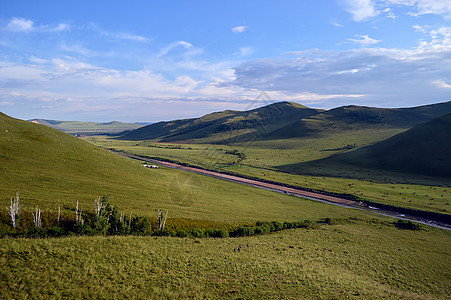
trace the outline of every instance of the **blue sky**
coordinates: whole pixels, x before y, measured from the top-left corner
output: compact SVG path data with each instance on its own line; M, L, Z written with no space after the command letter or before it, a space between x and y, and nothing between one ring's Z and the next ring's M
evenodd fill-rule
M274 101L292 101L316 108L331 108L350 104L383 107L409 107L451 100L451 0L329 0L273 1L46 1L0 1L0 111L21 119L41 118L62 120L150 122L200 116L207 113L227 109L242 110L265 104L259 97L263 91Z

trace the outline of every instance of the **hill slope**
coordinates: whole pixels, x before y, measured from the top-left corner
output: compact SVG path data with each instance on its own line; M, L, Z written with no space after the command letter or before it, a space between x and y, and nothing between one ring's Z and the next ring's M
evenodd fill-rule
M120 139L129 140L158 139L163 142L194 140L197 142L213 142L218 143L235 141L239 137L251 134L260 136L297 120L315 115L323 111L321 110L308 108L299 104L288 102L281 102L244 112L227 110L206 115L200 118L170 121L172 122L161 122L138 129L123 135Z
M337 108L300 120L294 122L265 135L264 138L271 139L306 137L325 135L329 135L346 130L350 130L354 131L368 128L377 129L399 128L404 130L445 114L451 112L451 101L447 102L411 108L390 109L356 106L346 106Z
M73 206L76 200L92 202L96 196L110 194L116 198L132 199L134 195L139 195L144 198L149 194L161 194L167 191L157 186L165 182L164 176L143 170L138 163L132 162L63 132L52 128L12 118L0 113L0 169L1 173L0 192L0 202L4 203L17 192L34 203L50 203L55 202L64 203ZM126 179L128 184L123 184Z
M393 171L399 171L409 173L426 174L432 176L451 178L451 113L448 114L419 125L407 131L394 136L388 139L367 147L362 148L355 151L349 152L331 159L362 166Z
M186 218L231 223L246 223L265 220L295 221L301 215L305 218L313 218L328 217L337 213L337 208L311 201L303 201L289 196L200 175L167 168L151 169L142 167L140 163L114 154L56 129L12 118L0 113L0 209L7 208L10 198L19 192L25 210L33 210L37 204L40 209L56 212L59 203L63 212L72 214L78 200L81 209L93 212L95 197L110 194L112 203L122 212L155 217L157 208L169 209L169 218Z

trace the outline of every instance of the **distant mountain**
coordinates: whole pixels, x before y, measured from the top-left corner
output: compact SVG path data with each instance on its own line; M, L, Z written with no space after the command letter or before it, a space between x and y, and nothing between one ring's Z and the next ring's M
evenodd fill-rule
M123 135L120 139L131 140L136 140L157 139L163 142L184 141L209 142L213 143L234 142L240 142L241 139L249 135L259 137L278 128L285 126L297 120L313 116L324 111L319 109L312 109L296 103L288 102L280 102L248 111L238 111L228 110L220 112L211 113L199 118L178 120L167 122L160 122L137 129Z
M164 142L222 143L241 143L250 141L332 136L337 133L361 131L363 129L379 130L379 136L372 142L381 140L425 122L451 111L451 101L437 104L408 108L397 108L393 109L356 106L346 106L328 110L312 109L294 102L280 102L248 111L237 111L229 110L208 114L200 118L186 119L155 123L123 134L120 138L126 140L153 140Z
M47 126L69 133L74 134L111 134L120 133L125 131L132 130L139 128L145 125L140 124L132 123L126 123L115 121L104 123L89 122L73 121L61 121L53 120L37 119L33 119L28 121Z
M264 138L269 139L273 139L303 137L307 137L323 135L328 135L349 130L359 130L365 128L371 128L375 129L392 127L393 128L408 129L414 126L445 114L451 111L451 101L447 102L411 108L401 108L393 109L356 106L347 106L335 108L313 116L296 121L265 135Z

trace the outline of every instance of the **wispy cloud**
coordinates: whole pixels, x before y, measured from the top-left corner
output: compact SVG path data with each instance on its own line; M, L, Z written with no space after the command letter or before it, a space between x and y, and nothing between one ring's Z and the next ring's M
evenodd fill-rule
M237 27L233 27L232 30L233 33L241 33L247 30L248 28L248 26L235 26Z
M101 28L97 25L93 23L91 23L87 28L102 35L106 37L108 37L119 40L127 40L146 43L151 41L152 40L148 38L143 36L129 33L108 31Z
M385 2L392 4L397 5L409 6L414 7L415 11L411 12L411 15L416 16L427 14L432 14L441 15L447 18L451 18L451 0L386 0Z
M451 89L451 84L449 84L443 80L437 80L433 82L433 84L441 88L450 89Z
M57 26L53 26L45 25L35 26L32 20L21 18L15 17L6 25L5 29L12 32L22 32L26 33L35 31L40 32L59 32L71 29L70 28L70 25L63 23L58 24Z
M371 38L367 35L355 35L356 38L354 39L349 39L347 40L359 44L365 47L366 46L378 43L381 41Z
M443 65L451 65L451 28L443 27L427 31L427 38L412 49L365 48L334 52L317 50L298 52L298 57L291 59L266 59L247 62L235 68L236 79L222 85L233 85L248 89L271 91L278 91L286 93L310 93L322 95L320 102L324 104L325 95L335 95L328 103L335 102L341 100L347 104L362 100L367 104L388 106L399 105L397 106L429 103L439 100L451 100L449 92L450 82L450 72ZM358 41L369 40L362 36ZM359 94L360 97L351 97Z

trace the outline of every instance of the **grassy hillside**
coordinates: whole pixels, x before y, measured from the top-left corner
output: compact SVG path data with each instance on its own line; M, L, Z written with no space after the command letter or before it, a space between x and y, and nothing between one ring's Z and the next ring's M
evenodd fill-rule
M409 108L390 109L355 106L346 106L333 109L295 122L269 133L264 136L267 139L283 139L301 137L314 137L331 135L345 131L357 131L370 128L374 130L382 131L389 131L392 129L405 130L422 123L447 113L451 112L451 101L431 105Z
M77 201L80 201L80 209L93 211L93 200L100 195L111 195L111 203L127 214L131 212L138 215L155 217L156 210L160 208L169 210L169 217L186 218L231 223L246 223L261 220L297 220L301 217L314 219L346 214L348 210L254 188L203 176L170 169L150 169L142 167L139 162L118 156L84 141L57 130L44 126L11 118L1 113L0 118L0 208L4 210L9 204L10 197L19 192L24 209L34 209L36 205L45 210L56 212L59 203L66 213L72 214Z
M104 123L89 122L71 121L43 120L45 119L34 119L29 121L31 122L47 126L61 130L68 133L75 134L115 134L123 132L128 130L132 130L145 126L141 124L130 123L126 123L115 121Z
M408 173L413 173L441 177L451 178L451 114L447 114L443 116L415 127L407 131L370 146L366 147L327 159L324 163L329 164L339 163L348 164L370 168Z
M318 230L293 229L268 235L242 238L208 239L191 239L159 237L75 237L43 240L9 239L0 240L0 287L2 298L11 299L39 298L92 299L132 298L137 299L257 299L447 299L451 298L450 267L450 232L441 230L415 231L399 230L374 220L365 224L324 225ZM234 251L240 244L244 246L240 252Z
M234 111L229 110L206 115L200 118L157 123L139 129L123 135L120 139L129 140L140 140L157 139L162 142L185 141L200 143L210 142L223 143L234 143L249 139L249 135L256 136L260 136L297 120L318 114L322 110L312 109L295 103L287 102L280 102L274 104L244 112Z

